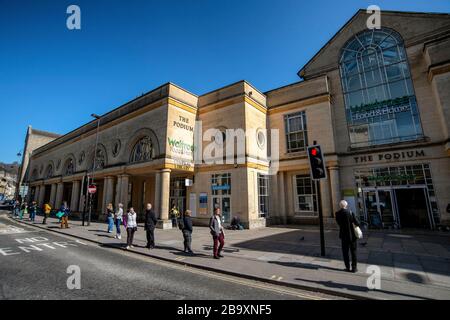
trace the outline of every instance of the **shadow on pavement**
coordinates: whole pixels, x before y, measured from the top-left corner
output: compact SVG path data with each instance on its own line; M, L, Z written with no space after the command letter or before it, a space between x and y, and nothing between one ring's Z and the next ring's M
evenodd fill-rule
M268 263L280 265L288 267L292 267L305 269L316 270L323 269L337 271L344 271L344 268L340 269L321 265L317 265L308 263L290 262L269 261L268 261Z
M299 278L295 278L295 280L306 282L313 283L336 289L346 289L350 291L363 292L367 293L372 291L373 292L377 292L384 293L390 295L396 295L411 298L419 299L424 300L422 299L429 300L426 298L414 295L402 293L383 290L370 290L366 287L354 285L338 283L331 281L318 281L310 280Z

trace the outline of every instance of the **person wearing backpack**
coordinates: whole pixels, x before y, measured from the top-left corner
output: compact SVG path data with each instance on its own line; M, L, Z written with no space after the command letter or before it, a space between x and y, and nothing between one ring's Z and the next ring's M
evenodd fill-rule
M191 215L192 214L191 210L186 210L184 214L179 218L178 224L179 228L182 232L184 240L184 252L186 253L193 254L193 252L191 248L192 239L192 235L193 229Z
M360 226L359 220L357 218L354 213L349 210L347 201L343 200L338 203L341 209L335 213L336 222L339 226L339 236L341 240L343 257L346 269L344 271L356 273L357 271L357 242L358 236L355 231L355 228ZM350 269L349 251L350 251L352 263L351 264L352 268Z
M146 248L151 249L153 249L155 246L154 230L156 226L157 222L156 214L152 208L152 205L148 202L145 214L145 226L147 242Z

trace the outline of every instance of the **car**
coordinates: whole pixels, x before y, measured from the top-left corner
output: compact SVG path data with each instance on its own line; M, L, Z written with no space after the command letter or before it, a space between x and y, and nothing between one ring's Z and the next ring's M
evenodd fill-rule
M2 201L2 203L0 205L0 210L7 210L11 211L13 210L15 201L13 200L4 200L6 201Z

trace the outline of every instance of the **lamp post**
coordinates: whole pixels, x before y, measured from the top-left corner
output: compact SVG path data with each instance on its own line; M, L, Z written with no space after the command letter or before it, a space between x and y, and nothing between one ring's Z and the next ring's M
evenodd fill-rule
M97 123L96 138L94 154L93 166L92 173L91 184L94 184L94 179L96 167L97 150L98 144L99 132L101 116L94 114L90 114L93 118L97 119ZM89 193L89 210L87 226L90 226L91 221L92 209L93 194ZM87 186L89 189L89 182Z

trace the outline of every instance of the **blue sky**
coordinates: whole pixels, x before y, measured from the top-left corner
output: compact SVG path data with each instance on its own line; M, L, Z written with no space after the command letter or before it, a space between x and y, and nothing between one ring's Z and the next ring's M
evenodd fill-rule
M260 90L265 91L298 81L297 72L338 30L359 9L375 4L386 10L450 12L449 0L323 1L280 0L276 1L254 0L159 0L107 0L0 0L0 98L2 146L0 150L0 161L11 162L18 160L16 153L22 149L27 126L62 134L70 131L89 121L91 112L102 114L164 83L171 81L196 94L202 94L245 78ZM66 28L66 9L71 3L81 7L81 30L71 31Z

